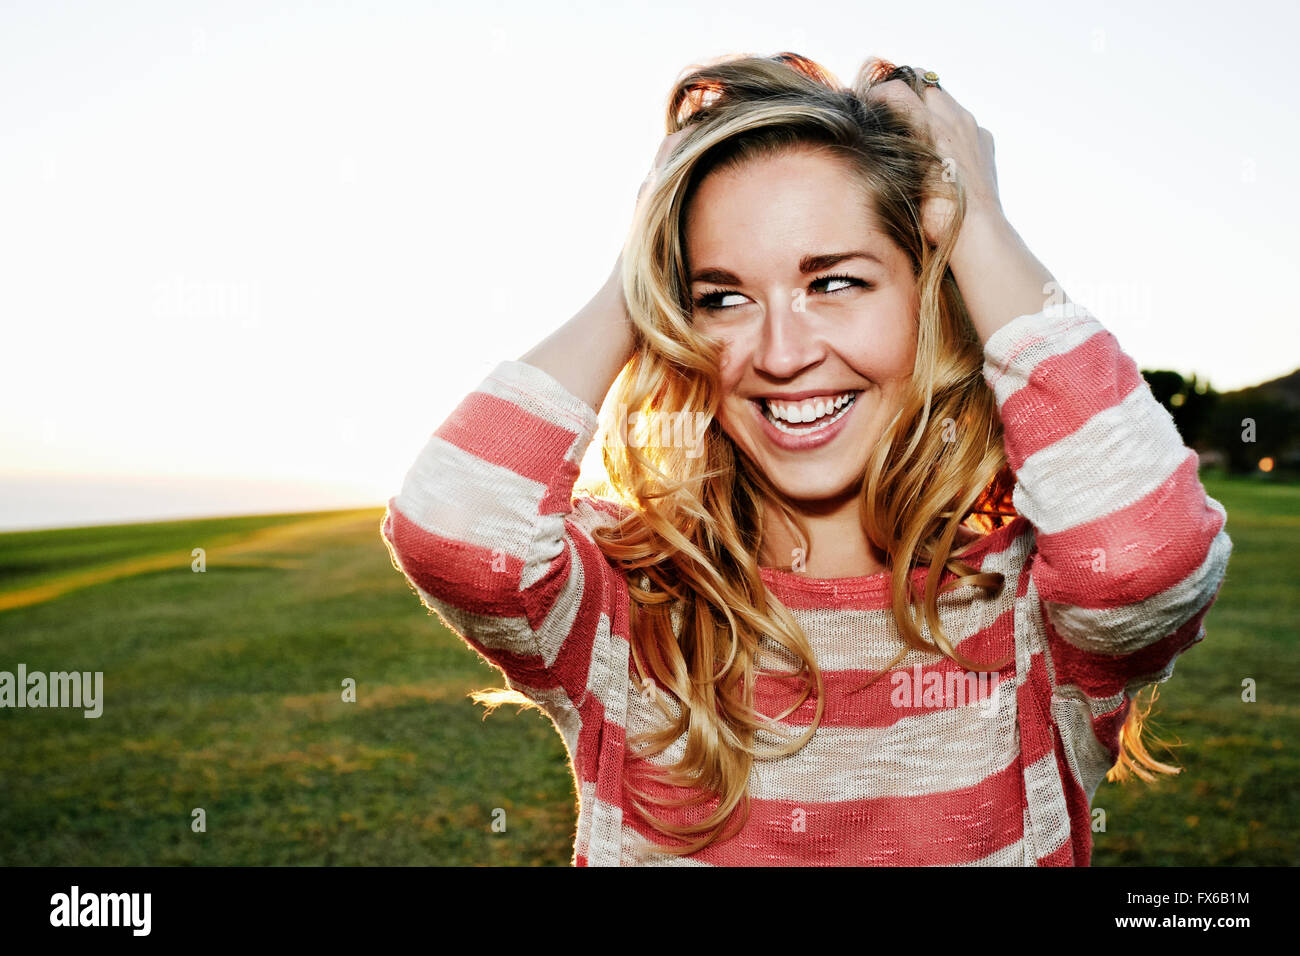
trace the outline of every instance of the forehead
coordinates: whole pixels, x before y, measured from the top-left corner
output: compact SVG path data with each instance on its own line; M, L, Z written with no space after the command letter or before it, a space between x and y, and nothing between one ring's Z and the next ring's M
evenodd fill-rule
M888 262L904 255L880 229L865 191L843 160L815 151L799 149L751 161L738 168L713 170L699 185L687 209L683 237L690 266L714 265L743 268L748 261L754 268L797 261L801 255L866 247Z

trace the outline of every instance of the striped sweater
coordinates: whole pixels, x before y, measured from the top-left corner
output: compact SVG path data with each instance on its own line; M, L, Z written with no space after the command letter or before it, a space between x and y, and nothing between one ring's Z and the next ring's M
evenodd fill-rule
M824 677L823 721L805 746L784 758L756 761L749 782L750 812L743 830L686 858L655 852L649 841L665 843L638 812L625 784L665 797L674 792L651 778L649 761L666 766L684 753L685 736L653 759L634 753L626 741L663 721L630 657L628 580L597 550L591 531L616 520L619 505L573 491L581 459L598 428L597 414L545 372L521 362L502 362L433 434L388 506L380 529L393 561L426 605L552 719L567 748L579 797L575 865L1088 865L1091 852L1090 800L1118 753L1118 733L1138 688L1170 677L1176 656L1204 637L1203 618L1217 597L1231 549L1223 506L1207 496L1198 478L1198 461L1115 338L1085 309L1067 304L1013 319L987 340L983 372L996 397L1015 483L1015 520L980 538L964 560L1006 578L999 595L966 585L939 597L940 620L957 649L973 662L1007 663L998 671L967 672L940 654L912 650L883 677L862 689L902 648L890 607L889 573L825 580L765 567L761 578L805 630ZM755 704L763 714L782 714L801 685L778 674L757 678ZM759 743L771 744L810 725L816 703L810 699L778 723L784 737L760 730ZM789 654L770 641L760 648L760 667L790 669ZM706 808L673 811L670 819L699 820Z

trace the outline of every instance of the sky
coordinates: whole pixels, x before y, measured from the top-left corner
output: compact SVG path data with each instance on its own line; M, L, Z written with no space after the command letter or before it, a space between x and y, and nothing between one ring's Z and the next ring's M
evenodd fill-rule
M869 55L937 70L945 88L995 136L999 187L1006 216L1072 299L1090 308L1141 367L1195 372L1222 391L1281 376L1300 366L1300 316L1288 297L1296 285L1300 100L1288 71L1300 20L1296 3L869 3L435 3L43 3L0 6L0 530L385 504L440 421L502 360L516 359L582 307L604 281L626 236L636 193L664 133L664 104L673 81L687 65L731 53L802 52L848 82Z

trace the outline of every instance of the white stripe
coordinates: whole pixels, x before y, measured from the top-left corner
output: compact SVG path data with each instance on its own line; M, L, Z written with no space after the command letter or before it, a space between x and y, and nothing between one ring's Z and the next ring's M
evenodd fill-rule
M576 862L578 856L589 856L592 825L592 813L595 800L595 782L578 780L577 783L579 799L579 809L575 840L573 862Z
M815 659L823 671L862 670L879 671L889 664L902 647L892 607L873 610L794 609L791 613L811 643ZM983 589L968 585L939 596L937 605L940 622L946 635L955 644L989 626L1013 607L1020 574L1034 539L1031 526L1026 525L1025 530L1001 552L985 555L980 564L981 572L1000 572L1005 578L1002 591L993 599L986 599ZM795 665L794 657L765 634L760 642L759 665L772 670L791 670ZM944 658L938 653L910 648L897 666L906 669L916 664L931 664ZM926 641L933 638L928 622L922 622L921 632Z
M990 717L984 717L979 705L933 711L903 718L891 726L866 728L820 727L806 746L774 767L765 761L756 762L751 778L751 794L757 799L826 803L887 797L918 797L974 786L1010 765L1017 755L1015 696L1009 681L998 689ZM777 742L774 734L760 732L759 744L769 746Z
M1000 329L985 344L984 377L993 389L999 411L1011 396L1027 383L1034 368L1046 360L1066 353L1106 329L1102 324L1085 310L1074 317L1061 318L1047 312L1018 317Z
M567 581L556 595L546 616L537 630L538 647L548 669L552 667L566 641L570 639L586 593L585 570L582 562L575 549L570 548L569 571ZM530 555L530 562L526 567L534 567L544 570L545 566L533 563ZM540 572L531 576L534 584L540 579ZM569 546L567 541L561 539L561 547Z
M526 618L468 612L424 590L413 580L410 562L402 564L403 559L394 554L413 588L426 606L434 610L448 627L457 634L470 637L491 651L539 658L547 670L553 666L564 641L571 631L579 609L582 569L579 562L573 561L570 568L570 582L553 605L539 632L535 633Z
M1073 699L1088 707L1090 717L1094 719L1111 714L1122 705L1125 698L1123 690L1105 698L1098 698L1090 696L1073 684L1062 684L1054 686L1054 693Z
M622 809L595 796L593 783L592 796L589 804L584 801L584 808L590 807L590 838L588 858L588 866L620 866L623 830Z
M518 361L506 361L499 364L475 390L498 397L517 405L526 411L553 424L578 432L575 448L571 448L568 456L571 461L578 461L598 426L599 420L595 410L565 388L549 374L534 366Z
M750 795L755 799L815 804L888 797L919 797L974 786L1008 767L1018 754L1015 693L1008 678L997 691L987 718L980 703L908 716L887 727L819 727L802 749L776 761L756 760L749 779ZM638 695L629 705L629 737L663 725L657 710ZM664 768L678 762L685 752L687 734L682 734L663 752L648 761ZM772 747L782 742L771 731L759 731L756 747ZM789 740L807 728L783 724ZM676 703L666 698L672 713L679 712Z
M824 673L848 670L883 670L904 647L895 625L892 610L829 610L796 609L791 612L812 647L814 658ZM962 641L992 624L1011 605L1001 597L987 601L971 587L939 597L939 616L946 635L959 649ZM795 666L795 657L767 634L761 637L757 667L776 673L790 672ZM905 656L896 666L908 670L914 665L931 665L944 659L939 652L907 648ZM924 639L930 639L932 633L927 621L921 631ZM993 665L999 661L978 661Z
M652 849L652 842L631 827L624 827L621 866L653 866L657 867L676 866L710 867L715 865L697 858L677 856Z
M545 486L468 454L451 444L434 437L408 477L406 489L393 500L399 511L425 531L487 551L481 582L489 585L497 573L512 595L516 591L508 576L493 570L496 557L512 556L524 563L519 586L526 589L539 581L569 544L564 514L536 515ZM483 644L525 654L541 654L547 668L552 665L577 616L585 588L583 565L574 551L566 584L557 597L536 637L525 619L464 614L421 590L425 603L456 620L455 630L465 634L465 629ZM582 529L611 524L616 519L585 502L571 514L573 526ZM412 556L401 557L390 547L401 568L411 567ZM454 488L487 490L476 493L491 504L474 501L474 491L452 492Z
M1071 824L1053 749L1032 764L1023 768L1026 800L1024 836L1028 865L1036 865L1037 860L1052 853L1069 839ZM1017 600L1017 687L1028 682L1035 656L1041 657L1047 671L1049 688L1055 689L1054 664L1045 647L1045 635L1041 606L1035 582L1031 576L1027 583L1026 594Z
M1138 386L1119 404L1094 414L1080 429L1029 456L1019 469L1013 495L1014 506L1044 535L1059 533L1106 516L1132 504L1160 488L1193 451L1185 447L1168 411L1159 404L1146 387Z
M581 719L577 709L563 688L537 689L507 677L507 685L537 703L548 715L563 740L571 768L576 755L576 750L581 728Z
M504 652L525 656L540 656L537 639L526 619L517 617L502 617L476 614L464 611L423 590L412 580L411 585L425 605L435 611L448 628L461 637L467 635L493 652Z
M1042 658L1048 678L1048 686L1054 693L1056 684L1054 660L1048 650L1042 605L1035 581L1031 575L1028 581L1025 595L1017 600L1017 688L1029 682L1034 663L1034 657Z
M624 637L612 633L609 618L602 612L599 620L587 676L587 691L596 695L602 706L605 721L621 728L625 727L629 696L632 690L629 661L630 657L630 646Z
M1023 866L1036 867L1038 859L1037 849L1034 840L1033 825L1029 809L1027 806L1023 808L1022 841L1024 852Z
M1108 654L1127 654L1148 646L1174 633L1207 604L1226 574L1232 543L1222 528L1212 541L1206 558L1196 570L1169 588L1137 603L1106 609L1081 608L1044 602L1048 615L1060 636L1076 647L1092 652ZM1208 498L1217 511L1223 507Z
M401 493L394 498L402 514L427 532L493 553L498 551L522 560L528 555L540 503L546 492L546 486L504 467L485 461L434 435L429 440L406 476Z
M1068 766L1091 802L1097 788L1115 762L1095 733L1088 704L1080 700L1061 697L1053 695L1051 702L1052 717L1060 731Z
M1063 783L1060 778L1054 752L1050 750L1039 759L1024 768L1027 801L1030 812L1030 822L1034 837L1035 852L1038 858L1046 857L1065 844L1069 840L1071 823L1063 792Z
M1045 640L1041 612L1041 606L1037 593L1036 584L1031 575L1028 582L1025 595L1016 599L1016 687L1028 682L1035 655L1043 656L1048 669L1049 679L1052 675L1052 660L1046 655Z

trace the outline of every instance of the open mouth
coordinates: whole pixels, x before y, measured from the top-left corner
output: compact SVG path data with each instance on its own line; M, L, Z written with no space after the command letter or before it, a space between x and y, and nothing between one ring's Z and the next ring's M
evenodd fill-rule
M850 391L835 395L795 401L782 401L765 398L755 400L768 422L784 433L795 435L805 435L825 429L845 415L852 406L860 392Z

